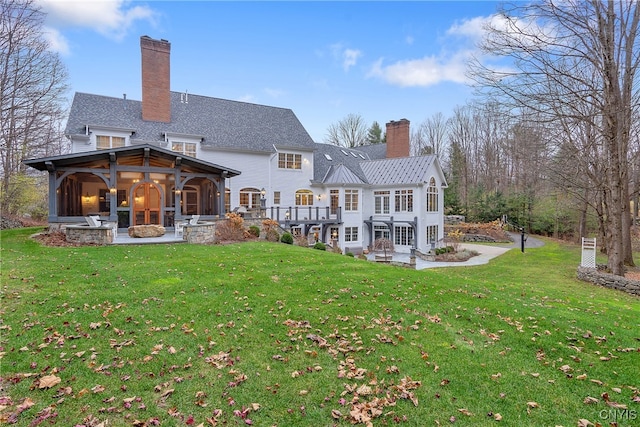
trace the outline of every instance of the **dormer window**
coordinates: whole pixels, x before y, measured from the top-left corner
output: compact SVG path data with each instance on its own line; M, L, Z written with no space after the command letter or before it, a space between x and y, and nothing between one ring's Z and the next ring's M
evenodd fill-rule
M104 135L96 135L96 147L98 150L114 148L121 147L125 147L125 138L123 137Z
M171 145L172 145L172 151L180 153L184 155L192 157L196 157L196 144L187 142L173 141Z
M287 153L279 153L278 162L278 168L283 169L291 169L300 170L301 168L302 158L301 154Z

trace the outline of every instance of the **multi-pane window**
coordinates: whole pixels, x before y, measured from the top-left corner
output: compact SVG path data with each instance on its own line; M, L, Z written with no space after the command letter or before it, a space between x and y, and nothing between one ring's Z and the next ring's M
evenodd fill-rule
M252 208L252 207L256 208L260 206L261 191L256 188L242 188L239 195L240 197L240 205L248 208Z
M395 190L395 212L413 212L413 190L409 189L404 190Z
M435 179L432 177L430 180L429 185L427 189L427 203L426 208L427 212L438 212L438 189L436 185Z
M345 189L345 202L344 206L346 211L358 211L358 201L359 191L356 189Z
M274 198L273 202L275 205L279 205L281 202L281 192L279 191L274 191L273 194L273 198Z
M413 228L409 226L394 226L394 245L413 245Z
M225 188L225 212L230 212L231 210L231 192L229 188Z
M192 157L196 157L196 143L180 142L174 141L176 142L172 142L172 151L180 153L184 155Z
M313 192L309 190L298 190L295 194L295 204L298 206L309 206L313 205Z
M283 169L295 169L297 170L301 169L301 164L302 158L301 154L287 153L279 153L278 160L278 168Z
M438 226L436 225L431 225L426 227L426 240L427 244L434 245L438 240Z
M390 214L390 191L375 191L374 196L375 214Z
M115 148L120 147L125 147L125 138L121 137L102 135L96 135L96 146L98 150L103 149Z
M337 214L337 212L339 205L339 190L335 189L331 189L333 190L330 190L330 213L333 215Z
M345 227L344 236L345 243L346 242L353 242L358 241L358 227Z
M380 239L382 238L386 239L390 239L390 232L389 228L385 225L374 225L374 240Z
M334 240L338 240L340 235L339 232L339 228L337 227L332 227L328 230L330 231L331 239Z

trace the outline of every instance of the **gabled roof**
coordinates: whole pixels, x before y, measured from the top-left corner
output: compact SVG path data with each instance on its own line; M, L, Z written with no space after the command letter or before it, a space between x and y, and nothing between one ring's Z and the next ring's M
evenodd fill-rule
M329 168L327 175L323 181L324 184L364 184L365 182L343 164L338 164Z
M226 172L226 176L231 177L240 175L239 171L207 162L188 156L183 156L179 153L147 144L143 144L134 146L123 147L77 153L34 159L25 160L24 164L42 171L49 169L49 165L55 168L64 167L71 167L92 162L108 161L112 155L117 158L128 157L142 157L146 155L150 157L161 159L172 162L179 160L182 166L200 172L220 174Z
M142 120L142 105L140 101L83 93L76 93L70 111L65 134L71 136L80 136L86 134L86 126L105 127L132 131L131 144L147 143L156 144L165 142L165 133L187 135L201 139L202 147L247 151L275 152L275 147L312 151L315 144L292 110L288 109L189 94L171 92L171 123L165 123Z
M370 159L369 155L357 148L356 149L346 148L332 144L316 143L314 155L314 180L322 182L330 178L333 183L338 177L331 177L330 174L335 172L338 165L343 165L361 182L366 182L366 179L360 168L361 161Z

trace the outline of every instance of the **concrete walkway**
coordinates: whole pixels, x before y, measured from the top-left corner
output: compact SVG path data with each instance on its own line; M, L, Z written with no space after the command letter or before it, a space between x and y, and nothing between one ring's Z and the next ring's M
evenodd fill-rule
M416 258L416 270L431 268L454 267L471 266L487 264L492 259L514 249L521 250L521 235L517 233L510 233L514 243L509 243L490 245L465 243L460 245L463 249L474 250L480 254L475 256L464 262L449 262L427 261ZM525 247L525 251L529 248L535 248L543 246L544 242L539 239L528 236L526 236ZM405 263L409 263L410 254L406 253L393 253L393 261ZM369 254L368 259L373 261L375 254Z

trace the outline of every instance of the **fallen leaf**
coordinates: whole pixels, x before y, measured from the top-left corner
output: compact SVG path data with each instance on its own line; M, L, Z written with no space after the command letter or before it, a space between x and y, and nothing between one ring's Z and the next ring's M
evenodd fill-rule
M49 375L41 378L40 378L38 386L39 389L49 388L53 387L61 382L61 378L54 375Z

